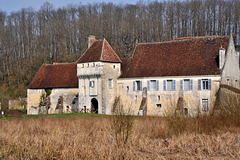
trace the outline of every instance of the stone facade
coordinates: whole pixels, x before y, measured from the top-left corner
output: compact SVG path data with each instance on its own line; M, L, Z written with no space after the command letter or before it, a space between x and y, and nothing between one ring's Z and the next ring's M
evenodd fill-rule
M55 88L51 90L51 94L49 96L50 104L50 108L45 107L45 105L44 104L41 108L40 104L41 102L41 96L42 98L44 94L46 97L46 93L45 89L28 89L27 92L28 96L27 94L27 113L30 114L47 114L45 113L51 114L58 113L60 112L56 109L59 101L59 98L63 98L62 108L62 112L65 113L73 112L72 111L72 109L77 112L78 112L78 106L77 108L78 102L78 88Z
M213 107L222 84L238 89L240 86L239 53L235 51L234 43L232 36L219 37L215 36L211 37L204 37L182 38L168 42L158 43L154 43L138 44L134 52L133 57L125 60L121 60L105 39L101 40L96 40L94 36L90 36L88 42L89 46L85 53L79 59L76 64L65 65L71 67L76 67L76 72L72 69L70 74L68 70L64 71L65 77L68 77L68 82L61 83L53 82L50 96L51 106L48 110L48 113L67 113L75 108L77 112L81 112L105 114L112 114L116 104L132 114L137 115L161 115L181 113L187 116L193 116L199 113L208 113ZM41 95L46 91L40 88L46 86L36 85L32 85L32 89L28 89L28 114L39 114L39 111L35 108L39 106ZM31 84L49 84L47 79L41 83L37 81ZM66 83L69 87L57 87ZM78 87L71 87L78 81ZM76 77L69 78L74 73ZM70 82L74 79L74 84Z
M94 62L92 63L82 63L78 64L77 69L78 69L79 85L79 106L80 110L84 110L85 106L87 110L93 110L92 106L93 104L91 103L92 99L96 99L98 103L97 110L98 108L98 113L103 114L111 114L111 107L107 107L110 105L111 106L114 100L117 95L117 79L120 75L121 72L120 67L120 63L100 62Z

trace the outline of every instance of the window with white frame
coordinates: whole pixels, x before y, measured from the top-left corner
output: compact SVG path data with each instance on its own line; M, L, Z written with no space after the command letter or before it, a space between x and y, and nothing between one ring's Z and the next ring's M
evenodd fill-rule
M142 91L142 81L133 81L133 91Z
M202 110L204 111L208 111L209 110L209 106L208 99L202 99Z
M193 80L191 79L182 79L184 80L180 80L180 90L193 90Z
M159 80L151 80L149 81L148 79L147 84L147 90L148 90L151 91L149 90L154 91L159 90Z
M211 79L199 79L198 82L198 90L211 90Z
M95 82L93 80L89 82L89 86L92 88L94 88L95 84Z
M184 88L184 90L190 90L190 79L185 79L183 80L184 84L183 82Z
M110 79L108 81L108 87L111 88L113 87L112 81L114 80Z
M156 90L156 80L151 80L150 83L150 90Z
M176 90L176 80L163 80L163 90L170 90L168 91L172 90Z

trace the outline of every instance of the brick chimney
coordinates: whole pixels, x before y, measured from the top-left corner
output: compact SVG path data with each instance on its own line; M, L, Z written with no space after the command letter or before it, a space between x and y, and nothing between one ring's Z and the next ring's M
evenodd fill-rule
M91 45L96 41L95 36L91 35L89 35L88 38L88 47L89 49Z

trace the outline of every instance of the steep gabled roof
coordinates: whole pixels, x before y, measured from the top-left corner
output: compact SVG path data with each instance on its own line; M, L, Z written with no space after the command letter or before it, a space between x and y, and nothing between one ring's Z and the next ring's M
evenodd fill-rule
M216 36L212 36L210 37L202 37L180 38L172 41L159 43L141 43L136 46L133 56L130 60L127 60L127 66L123 67L121 78L147 77L173 76L181 76L204 75L220 75L220 70L218 64L219 48L222 46L227 51L229 40L229 36L220 37Z
M30 89L35 89L54 88L76 88L78 87L77 68L77 64L75 63L61 63L57 64L43 64L39 70L37 74L33 80L28 87Z
M77 63L94 62L100 61L107 62L121 62L121 59L119 57L112 48L106 40L105 38L102 40L97 40L91 45L89 49L87 49L85 53L81 56L77 62Z

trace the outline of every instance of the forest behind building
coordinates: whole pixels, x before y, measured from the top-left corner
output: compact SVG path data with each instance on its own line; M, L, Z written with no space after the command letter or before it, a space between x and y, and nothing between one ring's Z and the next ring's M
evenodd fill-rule
M98 40L105 37L116 52L123 58L130 57L133 52L136 42L158 42L171 40L175 38L182 37L218 35L220 36L233 34L236 45L240 42L239 38L240 20L240 0L185 0L181 1L175 0L173 1L147 1L149 2L139 1L136 5L105 3L97 3L85 5L70 5L60 8L56 8L48 2L44 3L38 11L28 8L24 8L18 11L8 14L4 11L0 11L0 101L3 105L7 105L7 100L19 97L25 97L27 85L31 82L40 67L43 63L64 62L75 62L84 52L87 48L87 39L88 35L95 35Z

